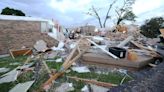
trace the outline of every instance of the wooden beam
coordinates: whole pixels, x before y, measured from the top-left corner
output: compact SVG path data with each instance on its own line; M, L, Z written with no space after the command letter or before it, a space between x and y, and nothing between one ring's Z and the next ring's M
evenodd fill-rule
M77 48L79 43L81 39L77 42L77 44L76 48L73 49L71 53L67 58L61 67L59 71L52 76L45 82L43 86L44 86L45 89L46 87L51 85L53 80L55 80L63 74L64 74L64 73L72 64L74 62L81 57L81 56L88 48L85 49L80 52L79 53L77 49L79 48ZM78 54L75 54L77 55L73 57L73 56L76 52L77 50Z
M94 42L89 39L86 39L97 47L99 48L107 54L111 56L116 59L119 59L117 56L104 49L98 45Z
M75 77L67 76L68 78L73 79L77 81L82 81L86 83L96 84L94 85L96 85L105 87L110 88L118 85L110 83L109 83L97 81L98 80L92 80L88 79L80 78Z

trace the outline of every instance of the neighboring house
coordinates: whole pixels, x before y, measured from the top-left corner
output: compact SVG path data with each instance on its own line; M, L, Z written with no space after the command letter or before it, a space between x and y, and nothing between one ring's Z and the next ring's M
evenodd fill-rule
M32 48L36 41L40 40L44 40L48 45L49 46L56 46L58 42L54 39L47 35L47 32L52 31L53 24L52 26L49 22L49 20L47 20L39 18L28 17L16 16L0 15L0 55L8 53L9 49L21 49L21 47L26 46L24 47Z

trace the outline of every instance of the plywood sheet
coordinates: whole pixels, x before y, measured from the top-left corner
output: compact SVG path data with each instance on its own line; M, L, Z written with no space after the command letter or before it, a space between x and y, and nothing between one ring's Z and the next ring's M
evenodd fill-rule
M101 64L111 65L118 66L128 67L135 68L139 68L143 67L153 60L153 59L152 57L144 56L138 56L138 60L136 61L130 61L126 59L114 59L106 54L104 53L98 52L100 53L87 53L83 54L82 58L83 62L91 62Z

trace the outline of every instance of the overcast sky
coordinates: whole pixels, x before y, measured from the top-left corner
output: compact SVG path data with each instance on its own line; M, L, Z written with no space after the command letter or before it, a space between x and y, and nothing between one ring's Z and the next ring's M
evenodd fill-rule
M60 24L67 27L72 26L85 25L86 23L91 24L98 25L98 24L97 20L93 17L85 14L85 12L87 12L92 5L93 5L98 8L100 8L99 13L102 19L104 17L109 6L109 4L113 1L111 0L0 0L0 13L3 8L8 7L21 10L27 15L25 16L39 17L49 19L54 19L58 21L59 21ZM133 11L136 15L137 17L136 22L137 24L141 24L145 19L148 19L155 16L164 16L164 0L136 0L135 4L133 6ZM113 8L113 11L111 11L110 15L113 16L111 20L108 21L108 26L112 25L112 24L116 23L116 19L115 21L116 16ZM119 7L122 5L121 0L118 0L114 7Z

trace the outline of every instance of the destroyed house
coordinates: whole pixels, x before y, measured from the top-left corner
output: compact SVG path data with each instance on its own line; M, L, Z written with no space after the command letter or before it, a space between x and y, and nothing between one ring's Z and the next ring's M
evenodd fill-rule
M52 26L49 24L48 20L43 19L39 18L27 17L20 16L16 16L0 15L0 55L4 54L8 54L9 50L12 49L21 49L23 47L32 48L34 44L37 40L43 40L47 42L48 44L48 46L52 46L56 45L56 40L52 38L47 35L47 32L51 31Z

